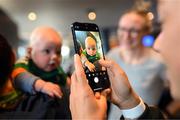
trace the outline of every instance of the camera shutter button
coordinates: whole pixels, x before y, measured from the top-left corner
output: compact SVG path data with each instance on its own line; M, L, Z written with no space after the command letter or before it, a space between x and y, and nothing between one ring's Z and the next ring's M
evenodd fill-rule
M99 81L98 77L94 77L94 82L96 83L100 82Z

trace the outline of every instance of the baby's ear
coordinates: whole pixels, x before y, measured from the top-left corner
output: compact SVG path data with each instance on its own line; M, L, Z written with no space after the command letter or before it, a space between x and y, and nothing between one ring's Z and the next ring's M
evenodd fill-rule
M26 57L30 58L31 56L32 49L29 45L26 49Z

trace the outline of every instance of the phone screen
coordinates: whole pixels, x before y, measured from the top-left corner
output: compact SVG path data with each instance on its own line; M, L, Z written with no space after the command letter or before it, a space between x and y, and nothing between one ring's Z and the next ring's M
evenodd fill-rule
M101 39L99 30L97 25L93 24L89 24L87 23L85 24L81 23L83 24L74 25L72 29L73 33L74 42L75 48L76 53L77 53L80 55L84 70L87 78L91 87L94 91L100 91L104 89L109 87L109 79L108 77L106 68L102 66L99 64L99 60L104 59L104 57Z

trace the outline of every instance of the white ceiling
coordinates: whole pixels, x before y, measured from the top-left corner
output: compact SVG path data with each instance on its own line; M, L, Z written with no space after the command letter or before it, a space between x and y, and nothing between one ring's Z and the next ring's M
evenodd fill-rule
M93 22L97 24L101 27L117 26L116 25L117 23L120 15L121 15L123 11L133 6L134 0L0 0L0 5L4 10L8 12L10 16L14 19L17 24L19 28L20 37L24 39L28 39L30 32L36 27L42 25L48 25L53 27L59 31L62 35L62 36L66 36L69 35L70 31L70 24L76 21L85 22ZM87 17L87 13L89 9L92 9L96 11L97 15L97 19L94 21L89 21ZM38 18L36 21L29 21L27 17L28 13L32 11L36 13Z

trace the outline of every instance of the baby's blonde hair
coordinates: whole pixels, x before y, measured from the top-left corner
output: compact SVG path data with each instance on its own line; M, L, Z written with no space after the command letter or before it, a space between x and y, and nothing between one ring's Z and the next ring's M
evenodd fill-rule
M61 43L62 41L62 39L60 34L54 29L50 27L46 26L43 26L35 28L31 34L29 44L30 47L32 47L36 44L39 39L40 41L40 38L46 36L47 37L52 35L53 33L54 37L55 37L59 39Z

